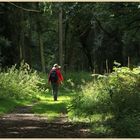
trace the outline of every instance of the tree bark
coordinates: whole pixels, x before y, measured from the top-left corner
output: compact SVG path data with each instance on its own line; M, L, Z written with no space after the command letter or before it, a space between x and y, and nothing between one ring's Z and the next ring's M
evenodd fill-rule
M81 40L82 47L85 54L87 56L89 68L90 71L93 71L94 67L93 66L92 57L90 53L90 50L86 48L88 48L88 47L85 42L84 40Z
M20 10L20 32L19 45L20 58L20 62L21 61L25 59L25 54L24 41L24 22L23 24L24 20L24 15L22 10Z
M83 31L81 35L81 31L79 31L80 35L79 36L80 41L84 52L87 57L88 61L89 69L90 71L94 71L92 70L94 69L92 60L91 51L87 44L86 45L86 41L88 37L89 33L91 30L90 26L86 25L88 26L84 32Z
M37 14L37 32L38 32L38 40L39 42L38 43L39 43L39 49L40 49L41 68L42 67L42 72L44 72L45 73L45 58L44 58L44 46L43 46L43 38L42 38L42 34L41 34L42 33L42 25L41 25L41 20L40 20L40 17L41 16L40 13ZM39 8L37 4L37 8ZM37 3L38 4L38 3Z
M62 72L63 70L63 20L62 15L63 17L62 8L63 7L60 7L59 12L59 62L61 66Z
M68 40L68 31L69 27L68 22L65 23L64 36L64 47L65 45L64 50L64 70L66 73L67 69L67 50L68 44L67 46Z
M44 53L44 49L42 36L40 32L38 33L39 39L40 53L41 58L42 72L46 73L45 72L45 64Z

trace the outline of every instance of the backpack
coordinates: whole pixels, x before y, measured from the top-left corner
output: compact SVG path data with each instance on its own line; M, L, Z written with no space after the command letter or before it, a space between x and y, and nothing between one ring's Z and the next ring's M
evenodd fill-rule
M50 77L49 78L51 82L57 82L58 81L58 77L56 71L57 70L52 70L50 74Z

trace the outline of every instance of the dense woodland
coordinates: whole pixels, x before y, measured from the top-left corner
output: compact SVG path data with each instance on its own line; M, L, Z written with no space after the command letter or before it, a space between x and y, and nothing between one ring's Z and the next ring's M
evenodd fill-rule
M133 65L139 65L140 45L139 47L140 35L140 27L139 23L140 19L140 7L139 3L95 3L97 2L89 3L72 2L68 3L51 3L47 2L25 3L14 3L8 2L2 3L1 1L0 6L0 32L1 64L3 68L21 62L21 60L25 60L31 67L41 71L45 71L49 69L54 63L60 63L63 67L64 71L70 71L68 70L77 71L93 71L97 73L102 73L112 71L114 60L122 64L122 66Z
M34 132L34 137L40 132L39 138L47 137L47 134L57 137L64 137L69 134L73 133L75 137L78 137L76 127L73 131L73 127L76 123L79 129L82 126L88 126L91 133L91 137L115 137L140 138L140 3L136 2L111 2L103 3L95 2L66 2L62 3L58 2L53 3L49 2L0 2L0 91L0 124L0 137L28 137L27 133L32 137L30 132ZM24 132L19 125L19 120L15 121L15 113L10 120L10 124L8 118L2 115L13 111L16 107L23 106L32 107L27 111L33 115L42 115L48 118L47 123L35 127L39 122L33 124L30 118L24 120L29 127L24 128ZM62 66L62 73L64 77L64 81L59 88L58 101L54 102L52 98L51 86L48 82L48 73L55 62ZM52 125L51 121L56 118L61 120L63 117L67 117L67 123L71 122L71 129L69 124L64 127L65 133L61 128L63 135L58 130L62 127L62 122L55 124L56 128L49 129L54 131L48 132L48 127ZM83 129L84 133L85 138L87 131ZM22 120L23 121L25 116L24 111ZM22 126L25 123L22 121L21 122ZM29 125L28 121L32 123ZM80 131L80 138L82 132Z

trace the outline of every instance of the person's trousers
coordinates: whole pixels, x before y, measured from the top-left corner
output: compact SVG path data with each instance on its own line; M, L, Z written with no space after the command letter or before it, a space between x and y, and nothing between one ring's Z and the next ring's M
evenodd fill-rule
M56 100L57 102L58 90L58 85L59 87L58 83L51 82L53 83L51 83L52 87L52 94L55 102Z

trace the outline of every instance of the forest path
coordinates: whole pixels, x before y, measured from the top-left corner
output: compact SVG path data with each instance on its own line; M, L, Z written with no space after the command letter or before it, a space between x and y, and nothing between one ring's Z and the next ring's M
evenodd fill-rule
M42 117L38 115L34 114L33 114L31 110L33 105L27 105L29 106L24 106L16 107L11 113L7 114L4 115L0 117L0 138L80 138L97 137L91 135L89 130L88 128L88 124L82 123L78 124L74 124L68 121L67 115L65 114L63 114L57 118L53 121L48 121L47 117Z

